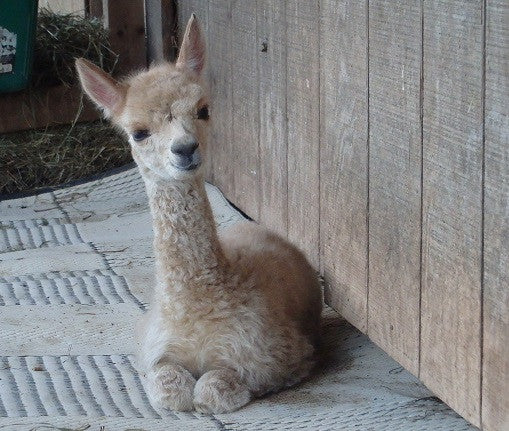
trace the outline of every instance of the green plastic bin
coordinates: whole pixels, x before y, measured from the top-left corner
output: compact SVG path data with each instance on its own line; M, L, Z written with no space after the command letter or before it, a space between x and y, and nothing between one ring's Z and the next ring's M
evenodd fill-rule
M27 86L29 82L32 63L33 51L37 16L38 4L38 0L0 0L0 93L19 91Z

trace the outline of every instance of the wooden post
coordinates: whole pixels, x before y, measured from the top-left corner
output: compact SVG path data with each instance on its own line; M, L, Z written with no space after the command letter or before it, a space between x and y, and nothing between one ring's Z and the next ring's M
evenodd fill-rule
M366 84L368 76L367 63L367 12L365 3L355 0L339 1L333 0L322 0L320 4L321 23L320 32L320 129L320 235L321 267L325 282L325 300L351 323L365 333L367 329L367 307L368 205L368 93ZM338 9L346 11L338 14Z
M486 5L485 72L485 111L484 115L485 133L484 230L483 316L483 361L482 394L482 429L489 431L509 429L509 296L508 292L509 278L509 110L507 102L509 98L509 76L507 72L509 63L509 53L507 47L509 32L507 24L509 17L509 5L503 0L489 0Z
M481 350L480 345L481 323L482 266L483 108L483 74L481 65L483 60L483 1L465 2L458 0L445 2L424 2L423 113L423 165L422 274L420 378L440 398L476 426L480 425Z
M104 25L110 32L110 42L112 50L119 55L117 66L114 72L124 74L141 66L146 66L145 22L144 11L144 0L129 0L125 1L113 0L103 0L103 13Z
M421 46L421 4L414 0L399 1L385 0L372 3L369 12L369 256L369 273L368 336L407 369L417 376L419 364L420 263L421 211L421 170L420 73L422 57Z
M287 84L286 82L288 127L287 131L288 209L288 238L304 251L314 268L319 268L319 138L320 130L318 106L319 102L319 4L317 0L303 2L296 0L286 1ZM306 196L306 204L299 200L302 196Z
M176 6L174 0L145 0L146 25L147 43L147 58L149 63L154 62L159 62L165 60L175 60L177 47L176 40L177 27L176 16Z
M85 9L88 16L93 17L101 18L102 20L103 12L103 0L85 0Z

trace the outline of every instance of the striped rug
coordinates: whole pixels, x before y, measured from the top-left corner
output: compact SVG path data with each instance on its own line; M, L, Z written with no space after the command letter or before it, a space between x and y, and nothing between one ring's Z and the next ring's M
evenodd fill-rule
M0 430L257 430L469 430L473 428L432 395L412 376L329 309L324 313L324 330L327 354L314 376L299 387L255 401L238 412L222 415L208 415L157 410L150 405L136 369L133 334L134 324L146 308L153 280L152 233L144 187L136 169L127 169L100 179L45 193L0 202ZM219 229L239 221L243 218L224 198L216 187L206 185Z

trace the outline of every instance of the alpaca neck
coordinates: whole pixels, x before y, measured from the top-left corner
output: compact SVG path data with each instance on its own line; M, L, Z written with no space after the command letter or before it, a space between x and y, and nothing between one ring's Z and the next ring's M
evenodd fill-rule
M215 224L209 202L205 190L203 179L199 178L188 182L180 181L156 182L145 179L153 219L154 235L154 243L158 289L164 292L176 292L188 289L196 290L210 285L209 281L215 280L225 267L225 259L218 238Z

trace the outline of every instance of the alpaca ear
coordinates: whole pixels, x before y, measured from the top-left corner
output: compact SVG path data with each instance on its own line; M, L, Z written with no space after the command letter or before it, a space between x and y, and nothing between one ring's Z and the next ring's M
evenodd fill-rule
M188 22L181 46L178 58L176 64L177 68L186 68L200 75L205 65L206 49L201 29L195 14L192 14Z
M108 74L92 63L82 58L76 59L76 67L82 87L85 92L96 105L104 111L106 117L109 117L120 112L123 106L125 99L125 88L116 81Z

